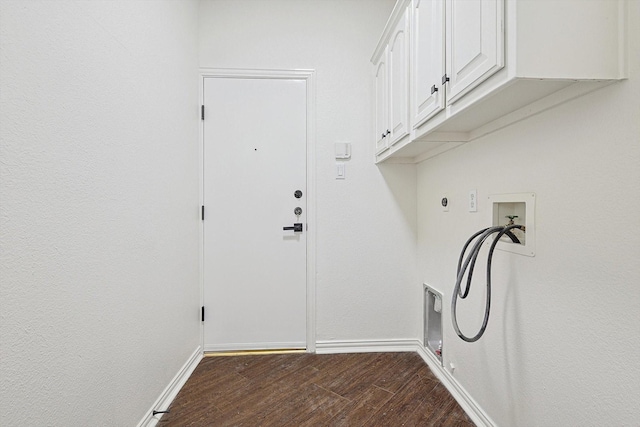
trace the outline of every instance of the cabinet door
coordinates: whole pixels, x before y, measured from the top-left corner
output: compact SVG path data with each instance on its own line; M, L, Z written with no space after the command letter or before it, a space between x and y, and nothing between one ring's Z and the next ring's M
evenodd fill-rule
M404 136L408 135L409 129L409 108L408 95L409 97L408 74L409 53L408 16L409 8L407 8L395 28L389 41L388 47L390 103L390 131L391 131L389 144L392 145L401 140Z
M412 27L412 59L411 108L412 126L416 128L444 108L444 89L442 85L442 77L445 73L444 40L444 0L413 0Z
M388 110L389 106L388 102L387 73L387 52L385 50L374 67L375 93L375 129L376 155L388 148L387 142L388 138Z
M504 35L503 31L504 9L504 0L446 0L446 39L447 73L450 80L447 86L447 106L453 103L471 89L479 84L504 66Z

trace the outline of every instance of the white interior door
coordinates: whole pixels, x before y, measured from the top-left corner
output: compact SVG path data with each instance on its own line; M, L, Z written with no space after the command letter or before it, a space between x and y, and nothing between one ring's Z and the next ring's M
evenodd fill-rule
M204 220L204 351L294 348L306 347L306 130L306 80L214 77L204 79L204 169L203 196L205 209ZM302 231L282 230L297 223L302 225Z

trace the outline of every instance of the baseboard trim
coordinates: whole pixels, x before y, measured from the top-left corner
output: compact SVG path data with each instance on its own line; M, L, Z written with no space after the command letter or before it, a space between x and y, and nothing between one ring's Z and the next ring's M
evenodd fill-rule
M419 341L409 339L405 340L400 339L396 340L364 340L342 341L318 341L316 344L316 354L322 354L351 353L376 352L392 352L415 351Z
M303 341L299 342L275 342L253 343L249 344L243 343L222 344L220 345L214 344L204 345L204 353L213 352L223 352L246 351L252 351L257 349L264 350L296 349L306 349L306 342Z
M481 408L477 403L451 374L443 367L438 359L424 348L420 342L415 349L436 376L447 389L466 413L477 426L482 427L495 427L495 423L491 419Z
M480 427L495 427L495 423L491 419L481 408L477 403L448 371L446 371L437 359L427 351L419 340L385 340L367 341L363 340L345 341L321 341L317 342L316 353L321 354L351 353L368 352L397 352L408 351L418 353L433 372L475 424Z
M433 372L475 424L480 427L495 427L495 423L491 419L481 408L477 403L448 371L442 366L438 360L425 349L419 340L403 340L365 340L317 341L316 346L316 354L323 354L381 352L401 352L408 351L418 353ZM140 421L136 427L155 427L161 418L163 414L153 415L153 410L162 410L168 408L178 393L203 357L203 349L199 346L190 357Z
M142 419L137 425L137 427L152 427L157 425L163 414L153 415L153 410L164 410L169 407L172 402L195 369L198 364L203 358L203 349L199 346L192 354L187 361L171 381L151 407L145 414Z

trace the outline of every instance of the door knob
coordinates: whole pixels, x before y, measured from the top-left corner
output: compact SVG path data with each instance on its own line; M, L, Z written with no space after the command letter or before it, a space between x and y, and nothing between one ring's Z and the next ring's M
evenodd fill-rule
M283 227L283 230L292 230L295 232L302 232L303 230L303 224L301 223L294 223L294 225L289 227Z

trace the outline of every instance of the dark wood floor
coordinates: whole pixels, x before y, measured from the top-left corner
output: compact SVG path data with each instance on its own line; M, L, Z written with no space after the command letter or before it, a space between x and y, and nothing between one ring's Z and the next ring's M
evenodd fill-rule
M472 427L473 424L446 389L436 378L421 358L416 353L373 353L318 355L306 354L291 354L208 357L203 359L171 405L170 412L162 417L159 426L389 426L425 426Z

